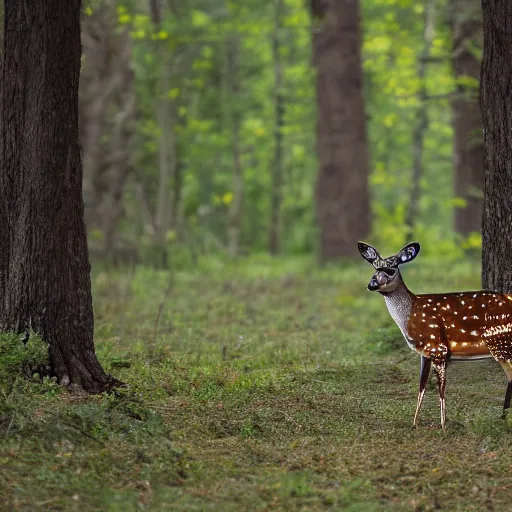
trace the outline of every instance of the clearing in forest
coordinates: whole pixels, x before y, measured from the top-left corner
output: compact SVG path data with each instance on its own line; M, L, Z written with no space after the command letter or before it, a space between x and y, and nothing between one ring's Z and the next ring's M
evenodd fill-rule
M155 319L169 284L169 274L138 268L134 272L93 274L97 352L104 367L129 385L114 395L90 396L72 395L47 380L12 378L20 359L43 357L36 338L24 348L10 338L8 354L3 353L0 405L0 490L5 510L333 510L510 510L512 418L500 420L505 379L501 368L493 361L454 364L449 367L447 433L440 431L435 378L429 384L418 430L411 429L417 390L419 357L409 350L389 316L381 298L365 291L369 273L365 263L315 270L311 261L254 259L234 267L218 263L194 272L175 272L155 331ZM438 265L425 263L419 268L404 269L410 287L417 293L478 288L477 274L469 263L454 265L449 275L441 275ZM437 289L425 289L426 275Z

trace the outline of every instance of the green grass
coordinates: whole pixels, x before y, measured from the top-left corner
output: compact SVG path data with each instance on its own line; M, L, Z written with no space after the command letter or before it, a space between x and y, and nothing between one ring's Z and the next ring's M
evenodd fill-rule
M506 380L496 362L458 363L449 367L447 396L448 420L446 434L439 429L439 411L434 379L429 385L419 428L410 428L416 400L419 361L401 339L398 329L392 325L381 297L365 290L372 271L364 262L316 270L309 259L273 260L259 257L230 266L214 259L197 270L174 273L168 295L170 274L139 268L134 274L97 272L93 275L97 352L106 369L129 385L113 395L85 396L67 393L49 379L26 378L27 370L41 364L41 345L36 341L26 349L15 338L2 338L4 364L0 363L0 510L132 511L141 510L340 510L363 511L398 510L510 510L512 421L499 419ZM406 280L415 292L478 289L479 270L469 263L450 266L428 261L405 270ZM156 332L155 319L164 300Z

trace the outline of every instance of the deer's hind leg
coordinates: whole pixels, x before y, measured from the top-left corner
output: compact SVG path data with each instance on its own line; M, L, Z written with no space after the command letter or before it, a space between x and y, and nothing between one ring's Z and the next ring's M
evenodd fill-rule
M494 358L502 367L507 377L508 382L506 390L502 418L506 417L506 410L510 409L512 394L512 338L509 332L505 333L494 333L490 332L483 335L487 337L487 346L491 354Z
M512 392L512 360L505 360L503 359L498 361L504 370L508 380L508 382L506 390L502 417L504 418L506 415L506 410L510 409L511 404Z
M416 427L425 391L426 386L428 381L431 367L431 360L421 355L420 370L419 389L417 405L415 413L413 422L413 426Z

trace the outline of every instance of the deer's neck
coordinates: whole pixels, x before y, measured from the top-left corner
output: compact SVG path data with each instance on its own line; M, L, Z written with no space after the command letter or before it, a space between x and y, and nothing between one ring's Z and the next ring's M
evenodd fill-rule
M397 278L399 279L399 284L397 288L391 292L384 295L385 300L389 313L401 331L408 344L410 344L410 340L407 329L413 302L414 295L410 292L403 281L403 280L400 274Z

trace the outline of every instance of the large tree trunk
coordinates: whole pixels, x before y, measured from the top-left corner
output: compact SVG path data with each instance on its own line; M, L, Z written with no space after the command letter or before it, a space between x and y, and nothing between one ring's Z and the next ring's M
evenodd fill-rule
M0 129L0 235L3 244L0 253L0 330L23 332L31 327L49 343L51 367L61 384L70 384L92 392L100 392L115 383L102 369L96 357L93 342L93 316L90 277L82 196L82 168L78 132L78 92L81 48L80 39L80 0L48 0L30 3L5 0L5 42L3 65Z
M464 200L465 205L456 207L454 218L454 227L457 232L464 235L481 231L484 175L484 149L482 133L482 118L478 102L478 84L481 63L477 52L482 46L482 24L480 2L476 0L452 0L453 51L452 56L452 66L457 82L457 94L452 103L453 113L455 172L455 196Z
M510 89L510 77L512 73L512 3L504 0L483 0L484 51L481 72L481 107L484 129L485 159L484 201L482 233L483 237L482 272L482 280L484 288L508 293L512 293L512 139L510 130L512 125L512 95Z
M359 3L354 0L340 0L329 2L322 0L311 0L311 7L314 18L313 39L313 57L317 72L317 151L320 167L316 190L317 215L321 233L321 255L323 260L346 256L355 256L357 252L357 241L369 234L371 226L371 219L368 180L369 170L365 114L363 96L363 78L361 56L361 35L359 15Z

